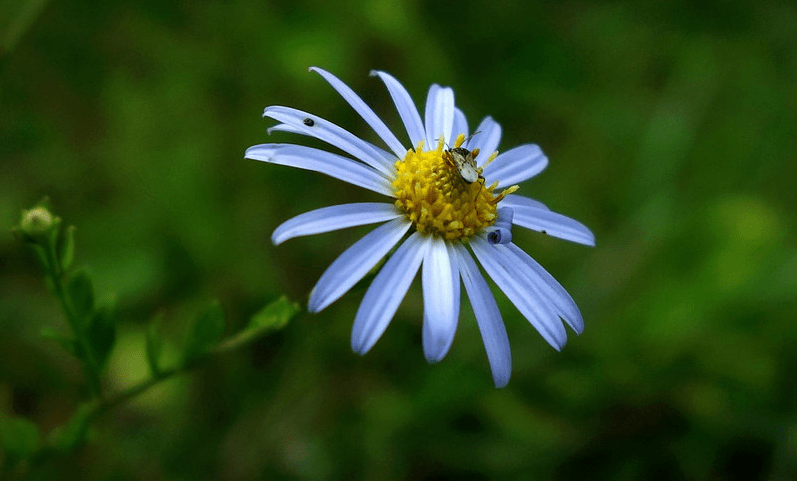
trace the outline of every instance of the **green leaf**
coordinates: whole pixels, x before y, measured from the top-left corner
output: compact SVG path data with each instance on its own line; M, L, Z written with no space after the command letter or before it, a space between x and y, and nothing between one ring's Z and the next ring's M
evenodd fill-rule
M99 371L103 369L111 351L115 341L116 328L113 308L106 306L101 306L94 313L85 331L85 334Z
M292 317L301 310L297 303L292 303L283 296L267 305L252 317L246 329L247 330L255 330L264 332L272 330L279 330L286 326Z
M80 325L84 325L86 321L90 319L94 306L94 295L92 283L90 278L86 271L81 270L72 274L69 278L66 291L77 316Z
M74 258L74 248L75 244L74 237L74 233L76 229L74 226L70 226L66 229L62 243L60 253L60 258L61 270L64 271L68 270L72 263Z
M225 327L224 316L222 309L218 302L214 302L205 312L196 319L191 328L185 347L183 358L185 364L195 360L210 349L219 339Z
M160 367L160 359L163 345L163 341L158 330L158 328L162 320L162 314L158 313L150 322L146 331L146 355L149 367L153 376L157 377L161 374Z
M34 423L23 418L1 416L0 419L0 446L7 456L11 456L17 459L23 459L34 453L38 448L40 444L40 436L38 428Z
M80 406L67 423L55 429L52 434L50 439L54 439L54 445L58 448L64 451L70 451L81 446L85 443L86 438L91 419L91 405L85 403Z
M55 341L59 344L68 352L73 355L76 355L76 345L74 339L65 335L51 327L48 326L41 329L40 335L46 339Z

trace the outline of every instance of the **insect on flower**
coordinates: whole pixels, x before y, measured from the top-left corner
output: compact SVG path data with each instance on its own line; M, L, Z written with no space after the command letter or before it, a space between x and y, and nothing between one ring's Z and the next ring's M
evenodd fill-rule
M459 147L461 148L454 148L444 151L444 158L449 165L455 168L463 180L468 184L480 180L483 186L484 180L482 173L482 169L477 166L475 159L481 151L477 148L472 151Z
M268 106L263 115L279 122L268 130L309 136L336 147L342 154L290 143L273 143L251 146L244 155L250 159L319 172L388 197L384 202L360 202L327 206L298 215L278 226L271 237L275 245L299 236L323 233L360 225L381 224L340 254L321 276L310 295L308 310L317 314L353 288L387 256L360 303L352 328L351 348L363 355L375 345L389 325L410 286L420 270L424 302L422 341L424 355L429 362L440 362L450 350L459 321L461 297L468 296L484 344L496 388L508 384L512 364L508 337L498 305L479 265L553 349L560 350L567 340L566 324L578 334L584 329L583 317L571 296L549 273L511 240L514 225L593 247L596 239L586 226L528 197L514 194L521 183L541 173L549 161L538 145L527 143L498 153L502 127L489 115L474 130L481 135L468 137L470 130L465 114L455 105L453 89L433 84L428 92L424 111L420 113L408 92L396 79L384 72L371 72L385 83L404 125L409 142L402 142L352 89L328 71L313 67L375 132L384 145L373 144L327 120L290 107Z

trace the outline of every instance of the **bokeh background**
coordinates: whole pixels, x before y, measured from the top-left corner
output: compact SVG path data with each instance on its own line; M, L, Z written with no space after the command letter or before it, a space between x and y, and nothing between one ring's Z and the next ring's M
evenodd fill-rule
M300 314L285 330L176 379L99 418L87 445L76 453L53 458L35 474L39 479L474 479L793 479L797 470L797 323L797 248L794 213L797 203L797 8L792 1L721 1L437 2L376 0L59 2L7 0L0 11L0 411L31 419L46 432L67 419L87 393L78 365L58 345L39 336L42 327L67 328L28 250L9 233L22 211L47 194L61 218L77 227L77 264L89 267L101 295L114 297L123 321L104 381L110 391L123 389L148 376L143 353L145 324L158 312L175 330L211 298L219 299L227 315L227 333L236 332L262 303L283 293L302 304L326 266L369 227L298 239L275 248L268 238L277 224L301 212L335 203L380 200L379 196L317 174L242 159L247 146L267 142L312 142L286 134L267 136L262 107L283 104L319 114L373 141L376 137L339 96L307 66L323 66L345 81L400 131L398 117L381 82L367 75L372 68L390 71L420 103L432 82L451 86L472 127L489 114L505 127L501 149L528 142L538 143L552 160L546 172L521 186L521 191L586 224L598 237L595 249L516 230L516 240L566 287L582 309L587 328L559 353L551 349L495 288L513 348L514 371L508 388L496 391L472 312L466 306L449 356L439 365L426 365L420 343L422 299L417 279L386 334L364 358L349 351L350 326L366 285L360 285L319 315Z

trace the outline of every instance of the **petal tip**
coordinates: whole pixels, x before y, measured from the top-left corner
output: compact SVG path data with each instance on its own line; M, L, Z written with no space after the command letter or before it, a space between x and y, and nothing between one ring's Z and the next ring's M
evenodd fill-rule
M503 389L504 388L508 385L510 377L508 375L505 379L503 378L494 378L494 382L495 388L499 389Z

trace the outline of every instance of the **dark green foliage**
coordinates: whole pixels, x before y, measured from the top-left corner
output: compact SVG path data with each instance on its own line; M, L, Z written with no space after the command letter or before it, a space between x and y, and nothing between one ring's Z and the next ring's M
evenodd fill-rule
M190 328L188 336L184 347L183 358L184 364L189 364L208 351L220 338L224 330L225 325L224 320L224 314L220 305L218 302L213 302L203 313L196 317Z

